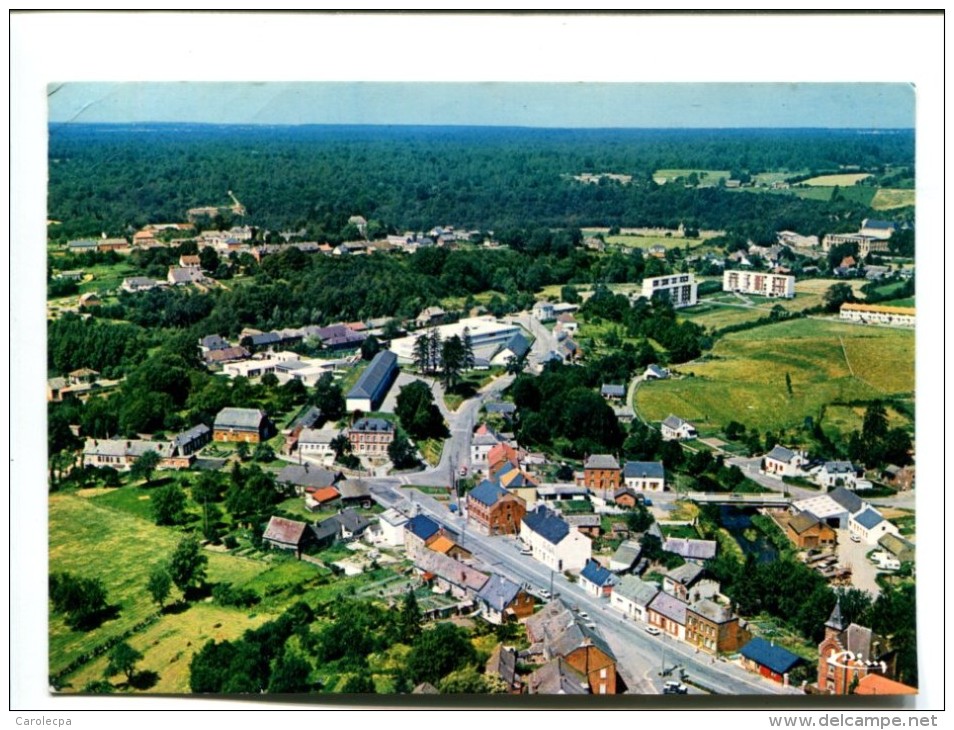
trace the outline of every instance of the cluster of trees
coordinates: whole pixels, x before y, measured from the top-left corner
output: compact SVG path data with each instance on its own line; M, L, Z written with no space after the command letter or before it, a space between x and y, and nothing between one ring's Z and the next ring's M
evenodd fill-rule
M431 390L424 381L417 380L402 387L396 398L395 413L405 431L415 440L436 439L447 437L448 432L442 416L436 404Z
M913 163L913 131L900 131L874 137L847 130L547 130L476 128L289 127L285 128L151 127L145 133L138 126L50 125L50 143L50 216L63 222L49 231L61 240L101 234L120 235L153 220L180 220L190 206L228 203L224 191L235 190L249 210L248 223L273 230L304 230L307 238L337 242L356 236L347 219L357 211L369 220L370 233L425 230L439 221L496 232L520 229L529 221L548 227L591 225L677 225L685 219L697 227L724 229L738 221L754 230L791 228L815 233L835 206L857 214L848 202L829 204L783 195L751 195L717 189L653 184L652 172L661 167L735 170L742 176L765 170L837 169L841 164L879 171L886 165L909 166ZM634 175L627 186L608 180L597 186L573 181L572 172L597 169ZM518 244L530 250L560 250L563 241L530 237Z
M463 371L472 369L475 359L472 343L466 329L463 336L455 335L443 340L436 328L418 335L414 342L413 357L414 365L423 373L433 373L439 371L445 388L450 389L459 383Z
M63 615L65 622L71 629L87 631L100 625L115 609L108 606L106 588L101 580L77 576L69 572L52 572L49 577L49 597L54 611Z
M711 347L711 340L705 333L702 327L692 322L678 322L675 311L670 302L664 298L654 298L651 302L641 297L632 303L622 294L613 294L606 286L598 285L593 294L581 307L580 313L592 322L608 321L620 323L628 337L652 338L666 348L669 362L676 363L685 362L699 357L704 349Z
M903 466L913 463L913 443L908 431L901 427L890 428L886 409L882 401L876 401L868 405L864 416L861 430L852 432L848 441L847 452L851 460L869 467L891 464Z
M525 374L518 375L510 389L514 402L518 408L516 431L518 439L523 444L545 447L573 458L580 458L591 453L617 453L623 442L623 435L614 411L594 389L594 380L600 376L587 369L550 362L539 376L535 377Z

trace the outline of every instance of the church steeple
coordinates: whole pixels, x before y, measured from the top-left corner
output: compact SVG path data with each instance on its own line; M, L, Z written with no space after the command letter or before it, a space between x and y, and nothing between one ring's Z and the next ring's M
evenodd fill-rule
M839 634L844 631L846 627L840 606L840 597L836 600L836 604L825 624L826 632L826 637L835 634Z

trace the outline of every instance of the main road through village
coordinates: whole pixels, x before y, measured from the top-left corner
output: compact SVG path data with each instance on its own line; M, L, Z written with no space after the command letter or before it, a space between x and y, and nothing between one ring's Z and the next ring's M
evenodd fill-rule
M486 536L468 527L464 515L452 513L445 504L415 489L410 485L451 487L459 469L470 464L470 446L477 415L482 403L496 399L511 382L514 376L502 376L489 384L453 412L445 408L441 387L434 383L435 399L448 422L450 433L437 466L413 474L370 477L371 490L382 503L426 514L458 536L458 541L480 560L508 579L527 585L535 592L549 591L577 609L585 611L617 655L619 670L632 694L659 694L665 680L680 677L677 671L665 676L661 674L662 668L685 671L691 692L705 692L729 695L758 694L800 694L798 688L786 688L745 671L737 664L715 659L665 635L653 636L646 632L644 624L625 617L602 600L596 598L528 556L522 555L516 537ZM552 345L546 337L537 336L531 355L531 362L545 354Z

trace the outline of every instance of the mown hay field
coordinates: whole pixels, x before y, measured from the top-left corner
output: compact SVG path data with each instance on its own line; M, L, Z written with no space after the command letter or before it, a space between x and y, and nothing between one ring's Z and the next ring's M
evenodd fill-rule
M914 336L912 331L857 326L813 319L801 319L730 334L718 341L707 359L679 366L679 371L693 376L643 384L636 393L636 408L645 420L660 421L671 413L693 421L703 433L717 431L732 419L762 431L800 426L807 415L817 419L823 407L833 402L861 401L892 395L909 395L914 389ZM786 375L791 379L792 393L787 392Z
M836 174L817 176L804 181L802 184L810 186L821 186L825 187L842 186L852 186L861 180L871 177L871 173L848 173L846 174Z
M915 190L911 189L879 189L870 204L873 209L878 210L884 210L915 205Z

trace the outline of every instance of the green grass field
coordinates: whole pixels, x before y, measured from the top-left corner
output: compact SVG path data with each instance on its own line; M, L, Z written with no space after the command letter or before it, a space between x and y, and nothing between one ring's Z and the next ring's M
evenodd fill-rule
M731 174L729 170L682 169L659 169L653 173L653 179L658 182L668 182L676 179L680 177L687 177L694 172L699 178L701 184L716 184L720 178L728 180Z
M728 335L717 342L711 354L714 359L682 365L679 370L695 376L645 384L637 390L636 406L642 416L649 421L660 421L671 413L694 421L703 433L714 432L732 419L762 430L800 426L806 416L818 417L823 405L836 401L866 400L891 395L911 394L914 386L914 332L908 331L856 327L835 322L804 319L771 325ZM789 396L785 382L786 373L791 377L793 394Z

